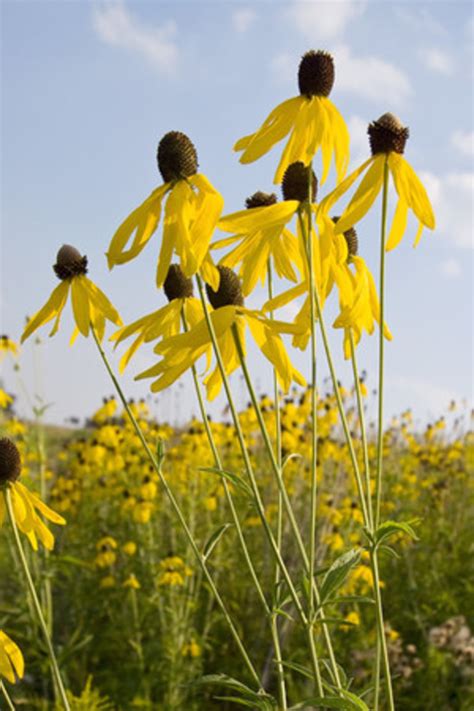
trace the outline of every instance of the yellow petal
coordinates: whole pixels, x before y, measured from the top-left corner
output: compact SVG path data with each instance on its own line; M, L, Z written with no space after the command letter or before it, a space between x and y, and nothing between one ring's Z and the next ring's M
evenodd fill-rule
M103 292L91 280L86 277L84 277L82 282L87 292L92 303L108 320L117 325L122 325L122 321L118 312Z
M30 319L21 338L22 343L37 329L42 325L49 322L56 314L62 310L66 301L70 283L69 280L65 280L54 289L45 305Z
M402 198L399 198L394 215L389 235L387 239L385 250L389 251L395 248L400 242L406 229L408 216L408 206Z
M90 314L89 299L87 291L80 276L73 278L71 284L71 297L75 322L80 332L87 337L89 333L90 323Z
M375 158L371 157L355 170L328 195L320 203L318 210L318 214L322 213L326 214L331 210L333 206L352 186L357 179L374 160Z
M402 198L413 211L420 222L430 229L435 229L435 219L431 204L425 189L412 167L403 156L397 153L391 152L388 157L388 161L398 195Z
M384 167L386 156L381 154L376 157L360 184L354 195L335 226L335 230L336 234L343 233L359 221L368 211L374 202L381 189L383 180Z
M218 228L225 232L234 232L242 235L247 233L269 228L278 224L285 225L293 216L296 212L299 206L299 202L295 200L289 200L272 205L243 210L228 215L222 218L218 224Z
M285 137L290 130L295 119L303 99L299 96L288 100L278 105L270 114L257 132L240 140L235 144L234 149L236 151L245 150L240 158L240 163L249 163L255 161L271 149L274 145Z

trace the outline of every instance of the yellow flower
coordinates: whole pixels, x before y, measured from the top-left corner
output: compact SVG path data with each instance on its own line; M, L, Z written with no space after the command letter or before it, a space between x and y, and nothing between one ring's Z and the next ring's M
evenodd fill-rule
M133 573L129 575L129 577L123 582L123 587L126 587L134 589L139 589L142 587L141 586L135 575Z
M139 255L157 228L160 222L162 202L167 195L165 208L162 244L157 267L156 282L158 287L163 286L174 251L179 256L181 268L186 276L190 277L199 270L203 270L203 277L212 281L217 288L218 276L208 254L209 242L223 207L223 198L204 175L197 173L197 156L195 147L187 136L179 132L173 131L166 134L159 143L157 157L159 169L165 183L158 188L137 208L130 214L118 229L112 239L107 254L109 268L128 262ZM132 244L127 247L134 234Z
M19 451L13 441L7 438L0 438L0 527L5 519L7 508L6 493L7 488L10 495L14 518L18 529L26 535L34 550L38 550L38 538L48 550L52 550L54 546L54 536L46 526L38 514L38 512L50 521L63 526L66 522L65 519L51 509L35 494L31 492L22 484L18 480L21 473L22 463Z
M134 556L137 550L137 546L135 542L131 541L129 541L122 546L122 550L126 555L131 556L129 557Z
M7 393L2 389L0 387L0 408L2 409L6 409L9 405L13 403L13 398Z
M294 200L276 204L277 199L274 194L270 195L260 192L247 199L247 209L222 217L217 227L224 232L237 232L236 236L220 240L212 245L211 249L219 249L237 243L233 250L220 260L221 265L234 268L241 263L239 274L242 279L242 290L245 297L253 291L259 279L263 285L267 274L268 259L273 258L276 272L280 278L286 278L295 283L298 278L293 265L301 272L302 268L297 239L284 225L295 215L297 207Z
M204 317L201 302L192 296L192 280L186 277L178 265L171 265L164 283L164 289L169 301L167 305L137 320L113 334L109 340L115 341L115 347L124 340L135 334L137 336L120 361L119 370L123 372L133 355L141 345L162 338L166 338L177 334L181 331L183 313L188 325L192 327Z
M171 587L179 586L183 586L185 582L185 578L192 576L193 572L184 562L179 556L171 555L161 561L160 562L160 568L162 569L158 577L158 585L161 586L167 585Z
M266 319L262 313L244 308L239 279L229 268L219 266L220 278L219 290L215 291L208 287L208 296L215 310L210 314L227 374L234 372L241 365L231 326L236 326L243 349L244 345L245 326L248 325L253 337L263 354L274 366L282 389L287 392L293 379L300 384L305 384L303 376L293 367L280 338L279 333L295 333L296 329L292 325ZM162 354L164 359L135 378L140 379L159 376L151 385L152 392L157 392L169 386L196 362L202 355L207 355L209 361L211 353L211 339L206 321L204 319L188 332L165 339L155 347L155 352ZM204 380L210 401L217 396L223 383L218 365L211 374Z
M109 575L101 579L99 584L100 588L105 589L109 589L115 587L116 583L115 577L111 575Z
M344 630L349 630L352 626L356 626L360 625L360 616L356 611L352 611L346 615L344 619L345 619L346 625L342 625Z
M344 328L344 357L348 360L351 356L350 334L352 330L355 346L359 343L363 330L370 334L374 332L374 321L380 325L380 306L373 277L364 260L360 256L352 255L351 262L355 268L355 273L352 273L348 265L347 271L350 276L352 287L352 294L349 300L341 300L341 311L333 324L334 328ZM384 323L384 337L392 341L392 336L388 327Z
M328 173L333 155L335 163L338 181L342 179L347 169L349 157L349 133L340 113L328 98L334 83L334 63L330 54L320 51L309 51L303 57L299 66L298 77L300 95L283 102L274 109L256 132L240 139L234 146L234 151L243 151L239 162L251 163L265 154L278 142L291 132L274 177L274 183L280 183L286 169L292 162L301 161L307 166L321 147L323 168L321 182L324 183Z
M99 339L103 338L106 319L117 325L123 325L119 314L102 291L90 280L86 277L87 269L87 257L80 254L78 250L69 245L63 245L57 255L57 261L53 268L61 283L54 290L46 303L29 321L21 338L21 342L25 341L35 330L55 318L53 329L49 335L53 336L59 328L61 314L71 292L71 299L76 328L71 339L72 344L79 332L88 337L91 324L96 331Z
M24 674L24 660L20 649L6 633L0 630L0 675L7 679L10 683L14 684L16 682L16 678L22 678Z
M336 226L336 233L343 233L363 218L373 204L383 185L385 164L387 163L398 196L398 200L386 246L387 251L396 247L401 240L406 229L409 209L413 211L419 223L414 245L418 245L424 225L430 229L435 229L435 217L425 189L411 166L402 155L408 135L408 129L402 126L400 120L392 114L387 113L371 124L368 129L372 153L372 157L367 160L330 193L320 204L320 211L327 213L331 208L350 188L363 172L367 172L348 205L342 214Z
M183 645L182 652L181 652L183 656L188 656L192 658L197 658L202 655L202 650L200 646L193 637L190 642Z
M10 339L7 335L4 334L0 336L0 361L9 353L18 358L19 351L18 353L18 347L16 343Z

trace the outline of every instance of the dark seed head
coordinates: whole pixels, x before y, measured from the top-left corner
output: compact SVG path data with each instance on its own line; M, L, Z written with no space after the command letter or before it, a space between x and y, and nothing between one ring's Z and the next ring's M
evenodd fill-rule
M21 471L21 459L19 451L13 441L8 438L0 438L0 487L8 482L14 483L19 478Z
M304 54L300 63L298 71L298 81L300 94L308 97L317 96L329 96L334 84L335 76L335 70L333 58L329 53L320 50L316 51L312 50Z
M400 119L391 113L386 113L377 120L369 124L368 131L369 139L372 155L391 152L391 151L403 154L406 142L409 136L409 129L401 124Z
M63 245L57 253L56 263L53 267L55 273L59 279L64 280L75 276L87 274L87 265L88 261L86 256L82 256L76 248L70 245Z
M277 198L276 194L272 193L271 194L260 191L258 191L246 199L246 208L250 209L259 207L270 206L277 203Z
M216 293L209 284L206 284L206 291L209 300L214 309L230 305L243 306L244 302L240 281L238 277L230 268L219 265L217 268L220 274L220 279L218 291Z
M305 166L303 162L298 161L289 165L284 174L282 182L282 189L284 200L296 200L300 202L308 201L309 193L309 167ZM314 202L316 198L318 182L315 173L312 171L311 202Z
M188 137L184 133L176 131L170 131L161 140L158 146L157 153L157 157L158 167L165 183L189 177L197 173L198 165L197 152L195 146Z
M358 252L358 238L355 228L351 227L343 233L343 235L346 241L348 249L348 260L353 256L357 256ZM333 216L332 219L334 223L337 223L341 216Z
M165 294L169 301L181 298L187 298L193 296L193 286L192 279L185 276L179 265L173 263L169 268L163 287Z

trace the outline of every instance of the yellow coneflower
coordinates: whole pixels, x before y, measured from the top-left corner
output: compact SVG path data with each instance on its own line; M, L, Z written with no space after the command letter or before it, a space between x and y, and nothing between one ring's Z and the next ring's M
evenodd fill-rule
M226 267L219 266L220 279L219 288L216 292L208 284L207 291L209 300L214 309L210 315L228 376L239 367L240 361L231 326L236 326L241 344L244 344L245 327L248 326L252 335L260 350L274 366L282 389L287 392L293 380L300 384L306 384L303 376L293 367L280 338L280 333L294 333L298 330L293 325L267 319L261 312L244 308L240 282L236 274ZM204 319L188 332L165 339L155 347L155 352L163 356L164 360L140 374L136 379L140 379L159 376L150 387L154 393L169 386L196 362L203 355L211 353L211 338L206 321ZM212 400L221 391L222 379L218 365L205 380L208 398Z
M299 66L298 77L300 95L283 102L274 109L256 132L240 139L234 146L234 151L243 151L239 162L251 163L265 154L278 142L292 132L284 150L274 178L274 183L280 183L287 168L292 162L301 161L306 165L310 163L317 151L321 147L323 167L321 182L324 183L334 154L335 163L338 181L344 177L349 159L349 134L342 116L328 97L333 87L335 76L334 62L331 55L323 51L309 51L303 57Z
M0 409L5 409L9 407L9 405L13 403L13 397L11 396L2 389L0 387Z
M37 495L32 493L22 484L18 480L21 473L21 458L18 449L12 440L5 438L0 438L0 527L5 519L7 507L5 499L5 489L8 488L11 495L13 513L18 529L26 535L34 550L38 550L38 539L48 550L52 550L54 546L54 536L43 522L38 513L42 514L47 520L60 525L65 525L65 519L47 506Z
M200 269L205 279L218 286L218 275L208 255L209 242L223 207L223 198L204 175L197 172L198 165L196 148L184 133L173 131L166 134L159 143L157 154L158 167L165 182L126 218L113 237L107 252L109 268L128 262L139 255L157 228L160 222L162 201L166 198L162 244L157 267L156 281L158 288L164 284L174 251L179 256L181 268L186 276L190 277ZM127 247L134 234L132 244Z
M158 576L157 584L160 586L171 586L169 587L183 586L186 578L192 576L193 572L178 555L169 555L159 563L161 571Z
M22 678L24 674L24 661L22 653L20 649L14 641L2 630L0 630L0 675L7 679L10 683L14 684L18 678Z
M19 352L17 344L6 335L2 334L0 337L0 361L9 353L18 358Z
M236 212L223 217L218 224L218 228L225 232L237 232L235 236L221 240L211 245L211 249L219 249L238 242L231 252L221 259L219 263L233 269L240 263L239 275L242 279L242 289L244 296L248 296L254 289L258 281L265 282L268 260L272 256L277 276L296 282L298 278L297 271L301 272L302 268L297 239L285 226L295 213L294 201L277 204L276 194L267 194L259 191L246 200L247 210ZM296 272L294 266L298 267Z
M40 327L55 318L55 322L52 330L49 335L52 336L58 331L61 315L70 294L76 327L71 338L72 344L79 332L87 338L92 324L101 341L105 331L105 321L109 320L116 325L123 325L120 316L106 296L91 280L86 277L87 269L87 257L82 255L75 247L68 245L63 245L58 252L55 264L53 268L57 276L61 280L61 284L55 288L44 306L29 320L20 341L25 341L30 335Z
M340 185L321 202L320 211L327 213L337 201L347 192L362 173L367 172L348 205L342 214L336 228L336 233L343 233L363 218L374 202L383 186L385 160L391 174L398 197L398 202L396 207L390 232L386 244L387 251L396 247L401 240L406 229L409 209L414 213L419 223L414 245L418 244L424 227L435 229L435 217L426 191L413 169L403 156L405 145L409 135L408 128L404 127L395 115L387 113L369 125L368 130L372 156L343 181Z
M179 265L171 265L164 283L164 291L169 301L167 305L137 320L113 334L109 340L115 341L115 347L130 336L138 334L120 361L119 370L123 372L133 355L142 344L162 338L166 338L178 334L181 330L183 313L188 325L193 328L204 315L200 301L193 297L193 289L192 280L184 275Z

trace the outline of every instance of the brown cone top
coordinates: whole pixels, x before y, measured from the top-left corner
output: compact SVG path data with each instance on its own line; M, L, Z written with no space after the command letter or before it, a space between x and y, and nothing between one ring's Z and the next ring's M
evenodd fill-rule
M197 173L198 165L197 152L195 146L188 137L184 133L176 131L172 131L165 134L158 145L157 154L158 167L165 183L189 177Z
M298 161L289 165L284 174L282 182L282 189L284 200L296 200L300 202L308 201L309 193L309 167L305 166L303 162ZM314 202L316 198L318 183L315 173L312 170L312 179L311 202Z
M253 195L246 199L246 208L250 209L259 207L270 206L277 203L277 196L273 193L269 194L262 191L256 191Z
M178 264L172 264L169 268L163 287L165 294L169 302L175 299L193 297L193 284L191 278L186 277Z
M8 438L0 438L0 487L8 482L14 483L19 478L21 471L21 459L19 451L14 442Z
M216 293L209 284L206 284L206 291L209 300L214 309L229 305L244 306L244 299L242 293L241 283L239 278L230 268L219 265L217 268L220 274L220 279L218 291Z
M391 152L391 151L403 154L406 142L409 136L409 129L403 126L399 118L391 113L386 113L377 120L369 124L368 131L369 139L372 155Z
M62 280L72 277L87 274L87 263L88 261L86 256L82 256L76 248L70 245L63 245L57 253L56 262L53 268L58 278Z
M300 94L308 97L317 96L328 97L334 85L335 75L335 70L333 58L329 53L320 50L316 51L312 50L304 54L300 63L298 71L298 81Z
M355 228L351 227L343 233L343 235L346 241L348 249L348 260L353 256L357 256L358 252L358 238ZM337 223L341 216L335 216L331 218L335 224Z

